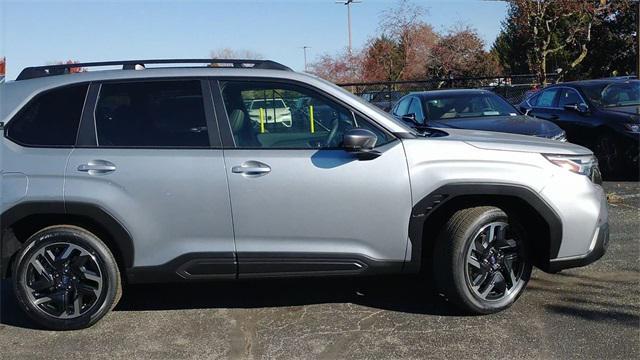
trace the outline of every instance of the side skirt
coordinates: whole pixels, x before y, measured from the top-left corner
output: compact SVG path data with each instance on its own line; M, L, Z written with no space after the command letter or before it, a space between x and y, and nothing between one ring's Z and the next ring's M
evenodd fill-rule
M388 261L373 259L361 255L353 254L279 253L239 253L236 258L233 253L192 253L183 255L162 265L156 266L134 267L127 270L127 278L130 283L150 283L196 281L226 279L271 278L321 276L361 276L391 274L402 273L403 261Z

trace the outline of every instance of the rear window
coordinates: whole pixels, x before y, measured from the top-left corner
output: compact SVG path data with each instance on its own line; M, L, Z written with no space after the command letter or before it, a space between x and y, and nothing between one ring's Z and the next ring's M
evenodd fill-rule
M12 119L7 128L6 136L15 142L24 146L59 147L74 146L88 86L87 84L66 87L48 91L36 97L31 101Z
M95 115L99 146L108 147L141 147L164 148L180 147L197 148L210 146L200 82L199 80L185 80L183 81L163 81L112 83L102 85Z

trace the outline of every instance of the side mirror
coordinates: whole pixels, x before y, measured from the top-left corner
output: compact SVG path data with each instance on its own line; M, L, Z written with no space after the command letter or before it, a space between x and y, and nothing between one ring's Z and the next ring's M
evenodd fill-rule
M585 113L589 111L589 109L587 105L583 103L579 103L581 104L568 104L564 106L564 109L574 111L581 113Z
M416 123L416 115L413 113L408 114L401 116L402 120L407 121L412 123Z
M369 130L360 128L354 128L345 132L343 139L343 147L345 151L353 153L361 160L370 160L381 155L378 151L373 150L377 141L377 136Z

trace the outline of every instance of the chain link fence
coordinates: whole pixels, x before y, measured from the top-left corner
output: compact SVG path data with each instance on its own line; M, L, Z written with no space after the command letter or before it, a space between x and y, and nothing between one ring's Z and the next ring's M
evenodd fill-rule
M492 91L507 99L512 104L516 105L526 98L528 94L539 87L535 75L529 74L520 75L477 77L433 79L414 81L369 82L365 83L344 83L338 85L346 89L383 109L388 111L398 99L408 93L413 92L446 89L484 89ZM558 79L556 74L549 74L546 79L550 83L555 83Z

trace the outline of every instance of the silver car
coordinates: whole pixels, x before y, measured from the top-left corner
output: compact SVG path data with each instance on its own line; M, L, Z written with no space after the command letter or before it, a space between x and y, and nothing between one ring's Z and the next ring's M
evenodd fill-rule
M413 129L333 84L270 61L219 60L225 67L144 68L143 64L211 62L190 59L110 62L72 65L89 68L105 65L123 65L123 69L68 74L68 64L26 68L16 80L0 85L0 120L4 129L1 148L2 190L1 276L12 278L15 294L23 310L45 328L74 329L91 326L113 308L120 298L122 282L139 283L270 277L410 274L425 271L433 275L438 291L469 313L488 314L508 308L524 290L534 265L547 273L589 264L604 255L608 240L608 212L596 161L588 148L529 136L454 129ZM311 108L291 112L291 126L263 127L253 119L247 106L259 93L286 99L287 103L311 103Z

